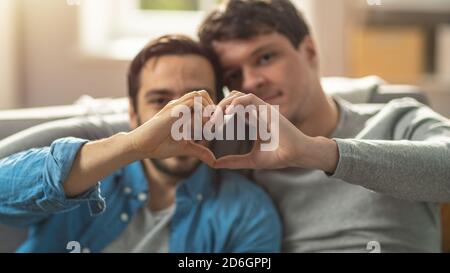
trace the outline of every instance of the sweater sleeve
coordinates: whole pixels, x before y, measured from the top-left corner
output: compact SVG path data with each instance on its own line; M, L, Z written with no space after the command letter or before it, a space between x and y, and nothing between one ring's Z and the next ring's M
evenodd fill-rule
M335 173L330 176L350 183L362 186L371 190L398 198L415 201L436 202L450 202L450 121L434 112L429 108L411 99L402 99L394 101L388 105L368 122L366 127L355 139L334 139L338 145L339 153L339 162Z

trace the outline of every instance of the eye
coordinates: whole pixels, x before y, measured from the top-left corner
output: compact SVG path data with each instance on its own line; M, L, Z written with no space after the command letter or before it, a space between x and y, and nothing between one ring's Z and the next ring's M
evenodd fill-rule
M170 100L166 98L154 98L152 99L148 100L149 104L157 106L164 106L169 103Z
M264 54L258 59L257 64L260 65L264 65L270 63L270 61L271 61L275 58L276 54L274 53L266 53Z

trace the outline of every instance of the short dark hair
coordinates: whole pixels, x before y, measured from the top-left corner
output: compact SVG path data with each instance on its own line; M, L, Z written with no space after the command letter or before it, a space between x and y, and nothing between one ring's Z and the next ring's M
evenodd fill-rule
M306 36L310 34L309 28L302 15L298 9L288 0L227 0L208 16L199 28L199 37L202 44L208 47L212 47L212 42L217 41L223 41L237 39L248 39L259 35L273 32L277 32L287 37L296 49Z
M128 94L132 101L134 109L137 110L137 97L140 86L140 73L145 65L151 58L155 58L167 55L185 55L192 54L201 56L210 61L214 70L216 86L217 99L220 100L223 98L221 74L217 59L213 53L195 41L188 37L183 35L166 35L149 42L136 56L131 63L128 73Z

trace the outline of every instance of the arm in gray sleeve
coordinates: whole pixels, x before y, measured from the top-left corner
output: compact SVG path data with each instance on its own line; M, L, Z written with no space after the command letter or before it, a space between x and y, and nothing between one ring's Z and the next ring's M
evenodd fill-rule
M432 202L450 202L450 124L449 120L437 114L427 107L411 99L401 99L388 104L381 112L369 121L366 128L354 139L335 139L338 145L340 156L338 166L335 173L331 177L341 179L349 183L356 184L377 192L408 200Z

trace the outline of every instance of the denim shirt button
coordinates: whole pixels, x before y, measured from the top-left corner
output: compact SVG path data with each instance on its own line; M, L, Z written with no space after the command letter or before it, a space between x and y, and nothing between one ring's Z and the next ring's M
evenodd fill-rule
M197 197L197 201L200 202L203 200L203 195L202 194L198 194Z
M127 222L129 218L128 214L126 213L122 213L120 216L121 221L123 222Z
M142 202L146 201L147 199L147 194L143 192L141 193L139 193L138 196L138 200Z
M132 189L129 187L125 187L124 189L124 193L127 194L131 194L132 193Z

